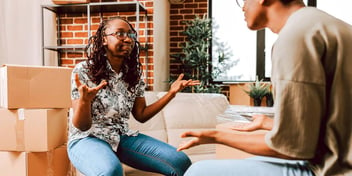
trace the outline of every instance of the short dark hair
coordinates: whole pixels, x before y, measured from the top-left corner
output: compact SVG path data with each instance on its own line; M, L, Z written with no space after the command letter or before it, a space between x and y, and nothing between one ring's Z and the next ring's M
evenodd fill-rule
M296 0L279 0L284 4L288 4L294 1L298 1ZM298 0L300 1L302 0Z

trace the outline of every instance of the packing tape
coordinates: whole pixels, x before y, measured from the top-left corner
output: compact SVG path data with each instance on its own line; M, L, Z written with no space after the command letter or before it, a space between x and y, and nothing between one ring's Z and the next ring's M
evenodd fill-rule
M17 112L18 118L16 118L16 149L18 151L24 151L25 147L24 144L24 113L24 109L18 109Z
M6 72L5 67L1 67L3 68L0 68L0 106L6 106L7 92L5 90L6 86L7 88L6 77Z
M47 158L47 167L48 165L47 170L47 174L45 175L50 176L54 176L54 171L53 167L54 167L53 163L54 157L54 151L56 149L54 149L50 151L49 151L46 153L47 155L46 154Z
M21 120L25 120L24 110L25 109L21 108L19 109L18 110L18 119Z

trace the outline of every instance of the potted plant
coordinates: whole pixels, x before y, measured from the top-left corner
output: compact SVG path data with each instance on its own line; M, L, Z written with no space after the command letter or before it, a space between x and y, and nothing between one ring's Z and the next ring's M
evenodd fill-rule
M270 90L270 84L262 82L262 80L258 81L258 75L255 82L248 84L248 90L244 90L252 99L253 97L254 102L254 106L260 106L263 98L264 97L269 94Z
M266 104L268 107L272 107L274 104L273 94L271 88L271 83L267 83L269 87L268 86L268 91L266 95L265 96L266 100Z
M187 38L186 42L182 47L182 53L174 54L170 56L174 58L180 63L180 71L185 74L184 79L191 79L200 81L200 85L196 86L188 87L183 90L184 92L207 93L220 93L221 87L219 84L215 84L212 80L222 73L228 70L233 63L230 64L228 54L225 50L217 51L219 54L218 58L211 58L210 53L209 55L210 43L212 40L212 21L205 14L202 18L198 16L194 19L190 21L185 21L186 26L187 26L183 33ZM212 59L217 59L217 65L212 65ZM177 77L171 77L170 81L174 80Z

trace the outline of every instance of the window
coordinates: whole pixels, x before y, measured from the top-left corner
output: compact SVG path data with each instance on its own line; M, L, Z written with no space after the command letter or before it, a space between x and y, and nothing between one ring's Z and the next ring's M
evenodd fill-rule
M227 70L222 73L218 78L214 79L214 81L223 81L227 82L240 81L251 81L255 80L256 72L256 35L257 31L250 31L247 27L242 10L236 4L235 0L214 0L210 3L211 5L211 14L213 25L213 33L212 52L213 64L216 65L217 57L223 52L225 55L225 57L229 57L233 64L233 66Z
M271 49L272 45L276 39L277 35L273 33L268 29L257 31L252 31L247 28L247 24L244 20L244 16L241 8L239 8L234 0L209 0L210 8L209 14L213 21L213 34L212 51L211 49L213 65L217 65L217 59L220 53L224 53L225 57L229 57L233 64L230 68L218 76L214 81L223 82L233 82L254 81L257 75L261 79L265 78L270 80L271 70ZM315 0L309 0L310 4L309 5L315 4ZM305 4L307 4L308 0L304 0Z
M352 25L352 13L350 9L351 9L352 5L352 1L346 0L338 0L330 1L322 0L318 0L317 4L317 8L321 9L326 12L348 23Z

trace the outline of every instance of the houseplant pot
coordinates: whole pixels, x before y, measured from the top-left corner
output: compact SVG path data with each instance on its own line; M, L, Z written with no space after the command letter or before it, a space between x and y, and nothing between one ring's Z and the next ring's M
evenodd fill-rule
M268 107L272 107L274 104L273 96L271 91L270 91L265 95L266 99L266 104Z
M261 106L262 99L270 92L270 84L262 82L262 80L260 81L259 82L258 77L256 77L256 81L252 83L248 84L248 90L244 90L253 100L254 106Z

